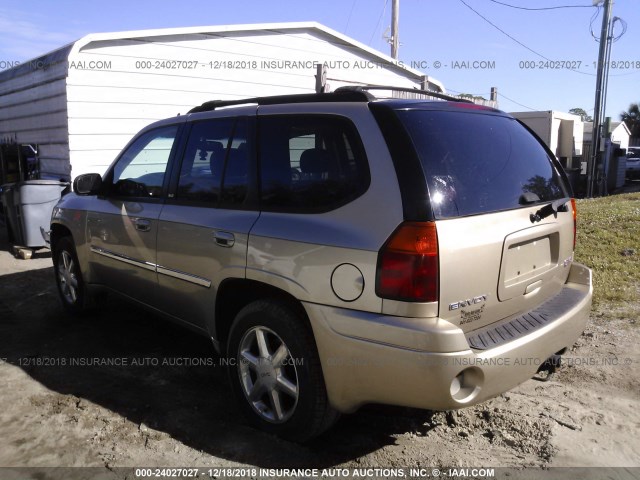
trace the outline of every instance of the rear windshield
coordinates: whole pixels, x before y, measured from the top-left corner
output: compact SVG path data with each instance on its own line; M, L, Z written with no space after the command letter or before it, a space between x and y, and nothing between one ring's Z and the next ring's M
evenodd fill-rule
M422 110L398 110L397 114L409 133L420 160L427 181L432 208L437 219L472 215L516 208L541 202L546 202L568 196L560 176L545 149L525 128L512 118L481 113Z

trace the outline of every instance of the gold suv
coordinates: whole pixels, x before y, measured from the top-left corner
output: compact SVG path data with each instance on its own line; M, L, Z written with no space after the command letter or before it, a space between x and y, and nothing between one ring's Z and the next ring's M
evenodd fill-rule
M323 432L342 413L352 412L368 402L432 409L457 409L483 401L524 382L573 344L587 322L592 297L591 270L573 261L576 233L576 209L567 179L555 157L531 131L504 112L431 93L423 99L376 99L369 90L358 88L323 94L208 102L186 114L149 125L133 138L104 175L88 174L75 178L74 192L63 197L52 216L51 241L56 278L62 302L71 313L83 310L98 290L115 291L211 338L228 367L230 382L243 410L255 427L302 442Z

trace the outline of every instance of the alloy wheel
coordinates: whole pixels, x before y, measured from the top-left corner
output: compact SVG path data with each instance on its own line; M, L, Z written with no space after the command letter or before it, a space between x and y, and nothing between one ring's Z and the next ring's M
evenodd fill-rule
M58 274L61 292L65 300L70 304L75 304L78 299L78 281L76 268L76 264L71 253L66 250L61 250L58 262Z
M298 403L299 393L298 375L295 362L287 346L279 335L272 330L262 326L256 326L247 331L241 339L238 354L238 372L243 392L246 398L256 412L265 420L272 423L284 423L292 416Z

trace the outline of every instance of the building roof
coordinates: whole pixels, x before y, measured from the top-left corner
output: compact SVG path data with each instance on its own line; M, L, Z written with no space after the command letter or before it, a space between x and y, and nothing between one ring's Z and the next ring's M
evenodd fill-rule
M54 65L67 60L75 43L71 43L35 58L22 62L16 66L6 70L0 71L0 83L18 77L25 75L36 69L42 69L49 68Z
M628 135L631 136L631 132L625 122L611 122L611 128L612 132L619 129L619 128Z
M593 122L583 122L583 127L584 137L585 141L591 141L593 133ZM623 132L630 136L631 132L625 122L611 122L611 130L612 134L617 129L621 128Z
M389 56L317 22L286 22L278 23L228 25L156 29L89 34L72 43L32 60L24 62L19 66L0 72L0 82L28 73L32 69L33 62L44 65L54 64L67 60L70 56L79 52L93 43L105 42L121 40L132 40L151 41L155 38L188 35L201 35L205 37L214 37L236 36L243 33L248 34L269 33L286 35L298 31L312 32L331 43L362 52L373 60L382 63L390 70L403 75L416 81L420 81L426 75L422 72L407 67ZM444 93L445 89L441 82L431 77L427 77L430 84Z

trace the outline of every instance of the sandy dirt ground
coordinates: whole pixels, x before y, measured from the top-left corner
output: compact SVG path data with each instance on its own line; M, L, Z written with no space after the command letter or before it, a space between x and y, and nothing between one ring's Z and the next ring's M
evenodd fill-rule
M616 321L608 311L595 312L564 365L550 382L529 381L507 393L478 406L457 412L434 412L376 406L367 407L354 414L342 417L332 430L308 445L299 446L250 429L235 406L224 372L208 340L170 324L121 300L113 299L88 319L74 320L67 317L58 303L48 250L27 261L13 259L4 240L0 245L0 466L91 466L107 468L141 466L253 466L266 468L399 467L546 467L575 466L640 467L640 328L635 317ZM93 359L123 359L126 365L99 365Z

